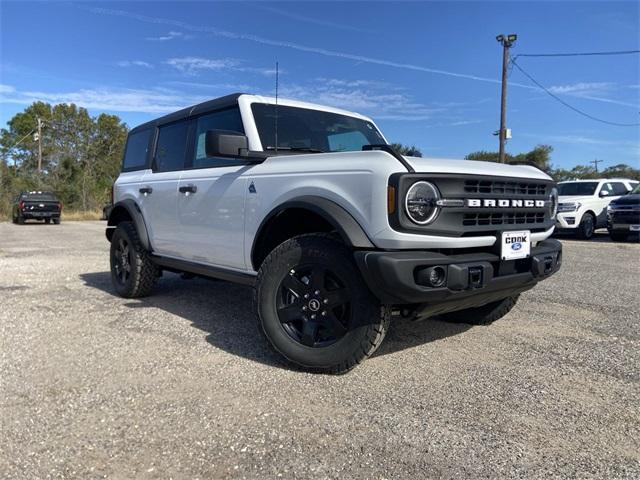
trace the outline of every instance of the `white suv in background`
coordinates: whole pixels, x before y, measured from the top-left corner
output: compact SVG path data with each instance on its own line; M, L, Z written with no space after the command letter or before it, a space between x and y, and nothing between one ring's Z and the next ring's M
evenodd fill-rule
M596 228L605 227L607 223L606 212L607 207L610 202L631 191L639 182L634 180L626 179L591 179L566 181L558 183L559 203L557 218L557 232L571 232L583 239L591 239Z

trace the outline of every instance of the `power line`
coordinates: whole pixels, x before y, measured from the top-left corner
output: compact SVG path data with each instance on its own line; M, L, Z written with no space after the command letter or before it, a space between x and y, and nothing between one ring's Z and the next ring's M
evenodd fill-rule
M582 111L566 102L550 91L536 80L529 74L517 63L515 58L511 58L511 63L533 83L550 96L568 108L581 115L595 121L615 126L640 126L640 123L623 123L613 122L599 118Z
M639 54L640 50L626 50L622 51L615 51L593 52L584 52L562 53L545 53L523 54L519 54L514 58L521 57L560 57L583 56L603 56L618 55Z

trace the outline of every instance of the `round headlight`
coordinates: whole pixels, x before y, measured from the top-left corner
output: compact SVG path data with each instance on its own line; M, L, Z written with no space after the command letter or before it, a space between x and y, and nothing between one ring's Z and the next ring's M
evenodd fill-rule
M408 191L405 198L405 209L407 214L412 221L421 225L425 225L432 222L437 216L439 209L436 202L440 197L439 192L433 184L425 181L418 181L411 186Z
M551 219L555 219L558 209L558 193L557 188L553 187L551 191L549 198L549 211Z

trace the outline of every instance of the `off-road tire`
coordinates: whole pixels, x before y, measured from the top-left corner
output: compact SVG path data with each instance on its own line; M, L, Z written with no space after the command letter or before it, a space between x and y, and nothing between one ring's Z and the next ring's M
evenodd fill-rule
M385 336L389 326L391 314L389 307L381 305L367 288L354 261L352 251L332 235L319 233L301 235L288 240L278 246L266 257L259 270L255 288L254 303L259 328L276 351L293 363L313 372L339 374L349 371L371 355L379 347ZM350 307L346 331L343 336L328 346L308 346L294 339L286 330L278 315L278 296L283 282L287 275L299 265L315 266L334 274L348 290Z
M508 314L516 304L518 299L518 295L516 295L478 307L466 309L448 313L441 315L441 318L447 321L458 323L465 323L473 325L488 325Z
M582 218L576 232L579 239L588 240L592 238L596 227L596 220L591 213L585 213Z
M17 222L20 225L24 225L25 221L24 217L18 213Z
M51 219L50 218L46 218L45 220L44 218L44 222L45 224L49 224L51 223Z
M18 223L17 216L12 215L12 222L13 224L17 224Z
M627 233L617 232L610 231L609 234L611 239L616 242L623 242L627 240L629 236Z
M127 298L136 298L146 296L150 294L160 273L159 267L153 262L150 254L144 247L132 222L120 222L111 238L110 257L111 275L112 283L117 293L121 296ZM124 240L125 244L129 246L128 263L130 265L129 276L122 282L116 270L116 252L120 245L120 240Z
M54 218L52 219L53 223L54 224L59 225L61 223L61 219L59 218Z

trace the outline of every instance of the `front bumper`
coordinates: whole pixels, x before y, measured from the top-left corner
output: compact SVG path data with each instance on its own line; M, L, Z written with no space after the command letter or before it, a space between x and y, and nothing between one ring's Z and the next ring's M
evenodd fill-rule
M520 293L533 287L537 282L550 276L559 270L561 264L562 244L554 239L547 239L532 247L530 257L524 259L511 261L501 261L499 255L487 252L466 254L446 255L442 253L426 251L355 251L356 261L370 290L385 304L429 304L429 314L435 314L484 304ZM426 268L440 266L446 272L445 283L440 287L429 287L425 273Z
M568 229L574 229L578 227L581 219L581 215L577 210L572 212L566 212L558 213L556 217L556 227L563 230Z
M51 219L60 217L60 212L49 212L43 211L45 212L33 211L22 211L21 216L25 219Z
M640 225L640 211L635 209L626 211L625 210L609 212L607 215L607 228L609 231L622 232L635 233L638 225Z

